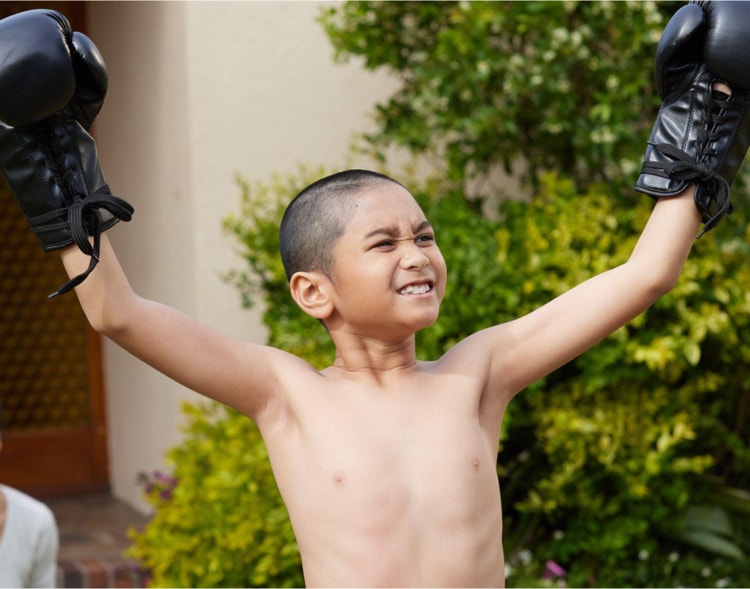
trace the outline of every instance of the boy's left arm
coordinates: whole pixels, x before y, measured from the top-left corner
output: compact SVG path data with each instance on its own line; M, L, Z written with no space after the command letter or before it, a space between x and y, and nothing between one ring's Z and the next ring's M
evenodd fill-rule
M491 381L487 390L501 390L509 397L581 354L647 309L661 296L670 291L678 280L700 225L701 216L694 203L694 188L691 184L681 196L659 199L628 261L621 265L587 280L527 315L505 324L488 329L475 335L492 357Z
M750 29L736 25L750 20L750 2L691 2L679 9L668 23L657 48L655 64L656 84L662 103L647 146L642 170L635 189L657 200L654 211L627 263L590 279L523 318L477 333L469 346L469 355L485 356L488 373L485 391L494 391L490 396L507 402L518 391L576 357L645 310L676 284L701 221L705 222L703 232L710 230L724 215L732 212L729 190L750 145L750 59L744 58L750 42ZM490 404L501 409L503 402Z

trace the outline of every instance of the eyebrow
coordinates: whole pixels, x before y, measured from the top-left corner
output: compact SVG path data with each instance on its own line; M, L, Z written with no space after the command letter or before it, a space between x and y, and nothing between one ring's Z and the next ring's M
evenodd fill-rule
M392 225L390 226L377 228L367 233L365 237L367 239L379 235L385 235L389 237L397 237L400 233L399 227ZM416 234L429 228L430 230L433 226L429 221L424 220L412 228L412 232Z

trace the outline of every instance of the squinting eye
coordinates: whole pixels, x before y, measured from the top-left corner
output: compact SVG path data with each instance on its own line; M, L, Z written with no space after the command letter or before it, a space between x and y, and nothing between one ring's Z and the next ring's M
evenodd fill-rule
M426 234L418 237L416 241L419 243L430 243L435 241L435 237L431 234Z

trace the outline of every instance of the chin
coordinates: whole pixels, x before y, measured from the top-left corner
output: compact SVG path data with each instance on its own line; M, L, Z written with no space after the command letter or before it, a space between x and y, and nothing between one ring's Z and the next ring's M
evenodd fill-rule
M414 330L419 331L428 328L435 324L439 316L439 312L424 318L420 322L419 320L418 327Z

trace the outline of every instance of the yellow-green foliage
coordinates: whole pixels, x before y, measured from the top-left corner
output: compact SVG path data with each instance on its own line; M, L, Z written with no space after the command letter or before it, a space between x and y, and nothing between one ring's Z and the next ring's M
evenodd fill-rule
M748 487L748 423L750 340L747 336L750 319L750 275L748 238L742 218L729 218L723 227L698 241L677 286L644 314L518 398L512 404L500 454L499 471L506 490L512 551L533 546L541 559L564 563L570 583L629 586L695 582L688 571L695 569L695 554L721 559L736 581L747 568L749 495L738 491L744 503L725 505L716 484ZM518 312L525 313L590 276L626 261L653 205L648 198L617 199L597 185L578 195L570 182L546 176L537 195L530 204L506 203L502 208L506 220L495 230L498 264L514 270L499 290L509 287L519 292ZM626 565L644 551L652 554L667 549L694 555L684 560L686 570L671 566L666 579ZM730 511L738 520L721 528L695 517L696 509L710 505L724 519Z
M139 561L150 577L149 585L153 587L291 587L303 585L299 554L285 507L278 493L260 434L247 417L212 403L199 406L184 405L187 422L185 441L170 452L168 458L175 467L171 475L156 474L145 477L148 498L156 509L154 518L142 532L130 531L134 543L127 553Z

